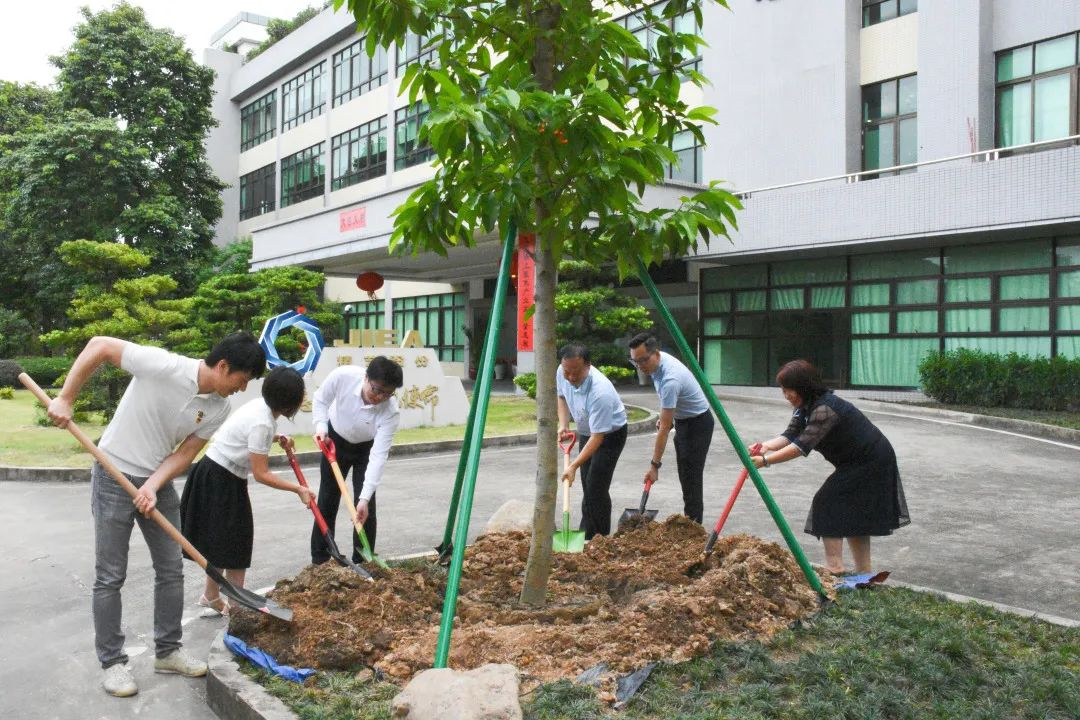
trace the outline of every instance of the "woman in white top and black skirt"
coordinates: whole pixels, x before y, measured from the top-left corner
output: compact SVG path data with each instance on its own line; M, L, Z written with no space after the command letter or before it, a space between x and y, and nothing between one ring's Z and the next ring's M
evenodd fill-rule
M304 383L300 373L283 365L272 370L263 381L262 398L251 400L230 416L216 433L206 454L192 469L184 488L181 500L182 533L206 558L209 563L223 570L227 580L237 587L243 587L247 568L250 568L253 542L253 522L247 479L249 472L261 483L271 487L296 493L306 507L314 495L298 483L283 480L269 470L268 455L276 434L277 419L282 416L290 417L297 412L304 399ZM215 617L227 614L228 606L216 582L207 577L204 592L198 604L207 608L200 617ZM281 437L282 447L292 447L292 438Z
M758 468L808 455L813 449L818 451L836 468L814 496L804 531L823 540L827 568L836 575L843 572L843 539L847 538L857 574L871 572L870 537L890 535L892 531L911 523L893 448L886 437L852 404L838 397L822 383L817 369L804 359L785 363L775 378L785 397L795 409L790 424L783 434L762 444L761 454L751 457Z

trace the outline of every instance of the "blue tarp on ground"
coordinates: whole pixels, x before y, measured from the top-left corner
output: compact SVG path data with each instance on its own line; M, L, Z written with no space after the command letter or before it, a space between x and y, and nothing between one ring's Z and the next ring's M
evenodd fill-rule
M315 674L316 670L308 668L295 668L290 666L278 664L270 654L258 649L250 647L243 641L225 632L224 637L224 644L236 655L244 657L256 665L265 669L287 680L301 684L308 678Z
M872 584L876 584L883 583L888 577L890 573L887 571L880 571L876 573L869 573L849 575L839 577L833 586L837 589L853 589L866 587Z

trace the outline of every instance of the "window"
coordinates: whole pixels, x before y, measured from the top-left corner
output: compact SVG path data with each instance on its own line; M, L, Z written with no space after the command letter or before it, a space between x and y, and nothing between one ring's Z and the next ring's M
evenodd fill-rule
M621 24L635 36L644 48L654 55L657 51L661 31L657 30L658 25L665 27L675 33L699 35L699 30L693 10L689 10L673 18L662 17L664 9L664 2L648 8L648 11L659 18L656 23L649 23L645 9L622 17ZM691 70L697 71L700 69L701 55L684 60L677 68L682 71ZM628 59L630 67L642 63L638 60ZM653 72L659 72L658 68Z
M382 117L334 137L332 141L332 190L338 190L363 181L381 176L386 173L387 153L387 140L384 118Z
M685 130L676 134L672 141L672 149L678 157L678 161L668 166L667 177L672 179L690 183L702 183L702 165L703 145L699 144L694 134L690 130Z
M283 208L296 203L323 195L324 191L324 180L323 143L315 145L285 158L281 161L281 207Z
M322 114L325 103L323 81L325 61L290 80L282 86L282 131L288 130Z
M428 143L419 141L419 131L429 111L428 107L420 101L410 106L396 110L395 118L395 169L399 170L425 162L435 155Z
M384 316L385 300L377 300L373 301L362 301L348 304L344 306L342 315L346 330L382 329L384 324Z
M996 65L997 95L997 122L996 135L997 147L1006 147L1061 138L1077 133L1078 104L1075 90L1078 78L1077 39L1078 33L1074 33L998 53Z
M917 0L863 0L863 14L862 27L868 27L904 15L912 13L917 11Z
M240 219L244 220L273 211L275 207L275 165L271 164L240 177Z
M273 90L241 109L241 151L247 150L261 143L274 137L276 128L276 91Z
M443 294L393 299L393 316L394 328L403 336L408 331L414 329L418 331L425 346L435 349L440 361L464 362L464 327L465 322L464 305L464 293L446 293Z
M404 42L397 49L396 75L401 78L408 65L415 63L428 64L435 64L437 60L437 46L427 46L434 39L430 36L421 37L411 31L407 31Z
M385 49L377 45L374 56L369 57L364 47L366 38L363 38L333 56L333 103L335 107L382 85L387 79L387 61Z
M872 170L917 162L918 156L917 131L917 75L911 75L863 87L863 170Z

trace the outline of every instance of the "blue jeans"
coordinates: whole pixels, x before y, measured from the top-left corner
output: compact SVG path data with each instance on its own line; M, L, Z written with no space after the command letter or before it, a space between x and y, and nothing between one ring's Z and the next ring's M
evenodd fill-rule
M154 521L138 513L129 494L96 462L91 472L91 505L95 530L95 578L92 603L95 632L95 650L103 668L127 662L128 658L123 650L125 638L122 628L122 609L121 590L126 579L130 538L133 525L137 523L149 549L155 573L154 608L154 624L155 652L159 659L181 648L183 600L183 572L180 546ZM171 482L157 492L157 508L175 527L180 525L179 498ZM147 478L127 476L139 488Z

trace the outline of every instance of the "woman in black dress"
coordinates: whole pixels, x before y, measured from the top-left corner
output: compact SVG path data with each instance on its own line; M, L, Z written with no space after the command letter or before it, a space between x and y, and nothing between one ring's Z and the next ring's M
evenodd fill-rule
M806 455L816 449L836 468L815 495L804 531L823 540L827 569L835 574L843 573L843 539L847 539L857 573L871 573L870 536L885 536L910 522L894 451L886 437L852 404L838 397L822 383L818 370L806 360L795 360L785 364L775 377L785 397L795 409L790 424L783 434L762 444L761 454L751 457L759 469Z

